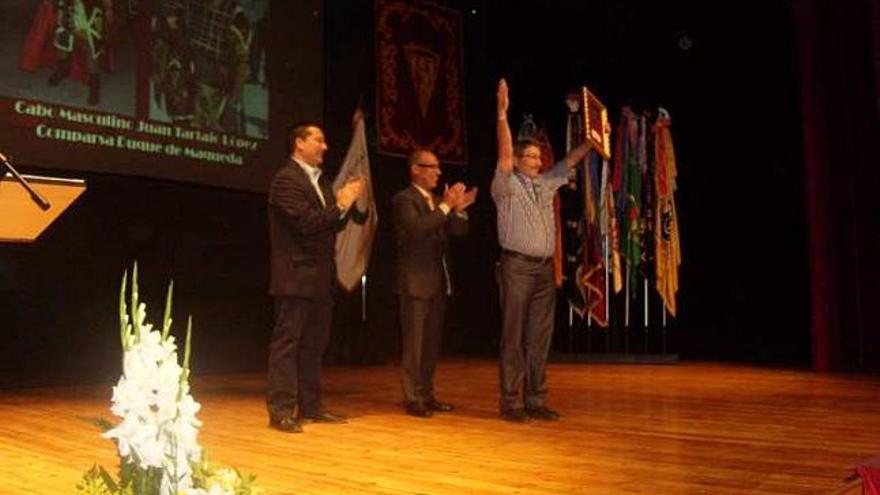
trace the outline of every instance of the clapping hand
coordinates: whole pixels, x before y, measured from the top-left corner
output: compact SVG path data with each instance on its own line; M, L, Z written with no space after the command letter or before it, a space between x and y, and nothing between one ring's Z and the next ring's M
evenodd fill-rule
M451 186L447 186L444 192L444 202L457 212L463 212L468 207L475 202L477 191L476 187L466 190L465 184L458 182Z
M478 187L472 187L466 191L462 195L462 199L459 205L456 209L457 212L463 212L471 205L476 201L478 191Z
M451 208L457 208L462 199L463 191L463 186L461 183L457 183L450 187L448 184L444 187L443 198L443 202Z
M365 186L365 180L362 176L357 176L344 184L336 193L336 201L339 208L344 211L351 207L351 206L363 193Z

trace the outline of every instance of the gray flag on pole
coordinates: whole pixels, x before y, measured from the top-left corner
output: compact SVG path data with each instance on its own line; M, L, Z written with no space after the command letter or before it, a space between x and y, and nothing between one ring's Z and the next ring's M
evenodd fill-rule
M337 236L335 253L338 281L348 291L353 290L364 274L368 265L378 220L373 192L367 148L364 120L358 111L352 139L342 166L333 183L333 188L335 192L352 177L360 176L365 179L364 192L352 207L357 210L354 214L355 221L350 221Z

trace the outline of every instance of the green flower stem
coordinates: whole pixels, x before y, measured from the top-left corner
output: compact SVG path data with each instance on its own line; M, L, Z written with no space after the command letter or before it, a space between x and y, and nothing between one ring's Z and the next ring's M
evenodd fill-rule
M171 315L172 304L173 286L174 284L173 279L169 284L166 297L166 302L164 314L163 319L163 324L162 339L163 341L167 339L170 332L172 322Z

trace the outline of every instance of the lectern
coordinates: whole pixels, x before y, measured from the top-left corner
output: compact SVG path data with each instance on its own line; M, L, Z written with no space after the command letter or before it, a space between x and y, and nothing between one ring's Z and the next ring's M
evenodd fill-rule
M86 186L83 180L27 175L20 175L26 182L20 181L9 172L0 181L0 243L8 242L25 243L34 242L39 235L57 218L65 211L67 207L85 191ZM33 195L24 186L25 182L48 201L48 208L44 209L33 199ZM2 164L0 164L0 171L4 170Z

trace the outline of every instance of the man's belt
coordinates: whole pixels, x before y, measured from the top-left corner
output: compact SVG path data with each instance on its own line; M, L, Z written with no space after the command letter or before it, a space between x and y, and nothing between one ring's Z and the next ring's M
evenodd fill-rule
M538 263L541 264L549 262L554 258L551 257L541 257L533 256L525 254L519 252L506 249L502 249L502 254L522 260L534 263Z

